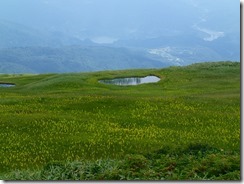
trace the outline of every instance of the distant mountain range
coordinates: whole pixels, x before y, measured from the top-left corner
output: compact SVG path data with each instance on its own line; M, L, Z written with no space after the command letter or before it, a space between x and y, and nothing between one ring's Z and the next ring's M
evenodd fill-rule
M82 40L74 36L65 34L60 32L48 32L37 30L22 25L4 21L0 21L0 73L39 73L74 72L87 71L108 70L138 68L154 68L178 65L186 65L195 62L229 60L240 61L240 41L227 36L219 38L213 41L207 41L201 38L195 33L189 33L185 35L171 36L162 36L153 38L137 39L120 39L108 44L99 44L89 39Z
M6 21L0 21L0 48L4 48L23 47L39 46L54 47L68 45L76 44L80 44L82 42L78 39L74 38L71 36L65 35L60 32L49 32L37 30L23 25Z
M68 46L66 47L55 48L45 47L28 47L16 48L0 49L0 73L32 73L75 72L87 71L110 70L134 68L155 68L168 66L171 64L166 62L161 62L158 60L150 58L146 53L139 50L135 51L124 48L117 48L101 46L98 47L94 46L89 47L79 46Z

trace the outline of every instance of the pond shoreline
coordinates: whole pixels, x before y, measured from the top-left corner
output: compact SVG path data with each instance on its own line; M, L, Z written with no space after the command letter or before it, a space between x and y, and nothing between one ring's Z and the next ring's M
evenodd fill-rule
M0 87L13 87L17 85L14 83L4 82L0 82Z
M99 80L100 83L106 84L110 84L123 86L134 85L138 85L148 83L155 83L161 80L158 76L152 75L147 75L149 76L141 77L125 77L119 78L107 79Z

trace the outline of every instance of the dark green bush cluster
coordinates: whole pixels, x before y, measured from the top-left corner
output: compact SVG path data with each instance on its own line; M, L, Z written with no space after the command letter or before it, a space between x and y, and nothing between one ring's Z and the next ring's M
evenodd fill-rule
M145 155L135 154L129 154L124 157L124 159L118 160L113 160L109 159L105 160L89 161L83 162L79 161L65 163L57 162L47 164L41 171L35 172L16 172L5 176L6 179L17 180L240 180L240 155L236 152L229 152L214 148L207 145L196 144L192 144L184 149L182 148L176 148L172 149L165 147L157 151Z

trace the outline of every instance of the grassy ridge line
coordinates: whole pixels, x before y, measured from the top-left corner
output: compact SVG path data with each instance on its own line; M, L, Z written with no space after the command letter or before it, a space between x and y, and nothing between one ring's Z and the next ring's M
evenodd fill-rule
M109 159L121 159L127 154L145 154L159 149L166 146L186 146L193 143L206 144L227 151L233 150L239 155L240 147L240 63L235 62L198 63L185 67L172 67L164 69L144 70L111 71L88 73L54 74L36 75L32 76L22 75L0 75L0 81L17 83L15 88L0 88L0 108L1 120L0 127L2 131L0 135L3 139L0 143L2 147L0 161L2 167L0 172L8 172L18 169L22 170L29 169L39 169L50 162L63 161ZM158 83L124 87L98 83L98 79L128 76L144 76L151 74L159 76L163 79Z
M223 62L218 63L212 63L196 64L185 67L171 67L166 69L144 70L134 70L114 71L110 71L86 73L57 74L46 74L30 76L22 75L1 75L1 80L15 83L18 85L15 89L21 92L21 88L25 93L28 89L29 92L40 92L45 90L49 92L49 93L62 92L74 90L82 93L82 89L85 89L87 93L91 92L91 89L96 89L97 94L101 94L99 91L109 89L116 90L114 94L118 93L117 89L123 92L124 91L137 92L145 88L145 85L136 86L130 87L112 86L96 83L100 79L105 79L117 77L144 76L151 74L157 75L162 79L158 84L154 85L153 95L159 95L155 93L157 89L163 90L167 93L166 95L174 94L178 95L187 93L187 88L191 93L195 90L204 90L204 94L208 88L211 93L216 92L216 89L212 89L216 86L215 81L218 86L221 79L224 82L221 86L224 90L233 88L236 89L237 86L231 86L230 81L226 80L227 77L235 80L233 84L238 85L239 76L235 76L237 71L239 74L238 62L235 63L231 62ZM228 65L237 66L233 72L233 68ZM160 91L159 96L165 95ZM218 73L213 75L213 71ZM231 69L228 72L228 66ZM133 90L129 89L133 88Z

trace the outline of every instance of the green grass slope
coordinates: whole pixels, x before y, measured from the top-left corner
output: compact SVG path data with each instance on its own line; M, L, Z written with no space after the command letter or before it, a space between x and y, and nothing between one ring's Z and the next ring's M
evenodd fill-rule
M212 63L201 63L183 67L172 67L160 69L109 71L86 73L27 75L0 75L0 82L16 83L16 87L8 88L0 88L0 112L1 116L0 125L0 147L0 178L5 179L63 180L67 179L76 180L112 179L185 180L205 179L220 180L240 180L240 62L214 62ZM157 83L143 84L136 86L120 86L101 84L98 80L118 77L139 76L147 75L156 75L162 79Z

